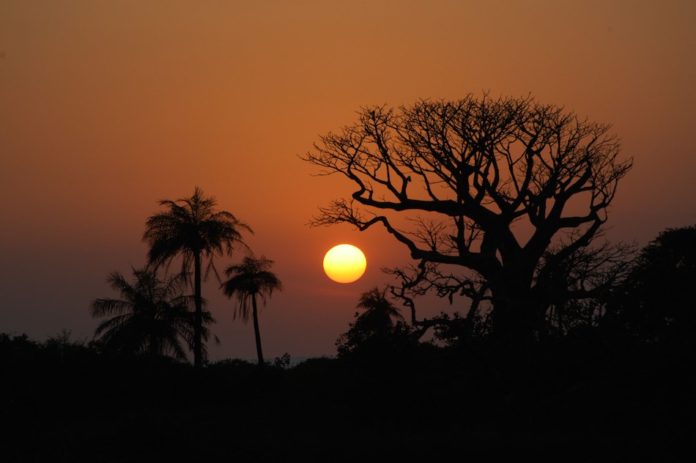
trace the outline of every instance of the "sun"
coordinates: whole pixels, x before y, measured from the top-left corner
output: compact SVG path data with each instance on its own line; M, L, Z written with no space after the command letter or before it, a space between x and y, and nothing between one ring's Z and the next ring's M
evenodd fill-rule
M351 283L361 278L366 269L366 259L364 254L358 247L348 244L340 244L333 247L324 255L323 266L326 275L332 280L339 283Z

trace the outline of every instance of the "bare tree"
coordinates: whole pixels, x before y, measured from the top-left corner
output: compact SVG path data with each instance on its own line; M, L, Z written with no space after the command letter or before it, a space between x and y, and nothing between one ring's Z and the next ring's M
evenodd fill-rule
M314 225L351 224L363 231L377 224L409 249L411 257L424 265L425 273L454 292L474 293L482 289L476 282L483 282L493 307L492 318L493 332L508 342L531 340L542 327L549 304L545 296L553 283L540 268L561 262L590 245L607 219L607 209L614 197L620 180L630 169L633 161L620 158L620 144L607 125L590 122L557 106L537 104L532 98L477 98L470 95L458 101L422 101L396 110L383 106L362 108L357 123L321 137L304 159L320 167L323 174L342 174L357 187L349 199L336 199L313 220ZM459 281L454 273L433 274L440 267L469 269Z
M546 282L544 286L545 292L539 294L540 301L547 309L547 327L563 335L573 328L588 327L596 327L605 314L612 292L620 288L629 275L636 252L635 245L622 243L614 245L603 242L595 246L578 249L561 260L557 259L555 250L549 250L543 258L537 278ZM565 248L559 246L560 251Z

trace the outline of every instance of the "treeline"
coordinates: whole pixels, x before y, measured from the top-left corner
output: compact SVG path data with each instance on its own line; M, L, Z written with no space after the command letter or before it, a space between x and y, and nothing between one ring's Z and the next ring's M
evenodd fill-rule
M1 393L6 431L0 438L2 461L133 461L173 459L235 458L258 461L278 461L290 455L301 455L308 460L355 461L365 457L443 459L456 455L491 461L505 456L561 459L565 461L623 461L632 457L644 461L676 461L680 448L693 438L694 382L692 353L663 344L617 342L609 345L590 338L566 337L537 345L523 356L505 357L483 344L472 344L467 349L437 348L428 343L403 345L397 353L372 339L359 350L336 359L312 359L288 369L284 363L263 368L241 361L214 362L201 370L163 356L116 354L101 350L97 344L75 343L65 335L38 344L23 337L0 336Z
M582 344L667 346L687 352L694 350L696 326L696 304L692 287L696 281L696 226L665 230L638 253L629 252L623 246L620 253L604 254L612 259L611 266L615 274L608 278L603 274L605 261L595 262L594 266L584 270L587 274L582 278L591 278L593 272L610 283L593 292L591 297L573 299L563 296L544 313L544 320L534 342L530 344L501 345L492 333L491 310L482 309L480 300L473 300L465 313L442 314L430 319L406 321L401 312L389 296L403 294L391 288L375 289L362 295L358 307L360 311L350 329L337 340L338 355L345 357L360 357L368 360L380 352L387 356L426 346L462 351L473 347L500 350L505 354L556 345L560 342ZM421 342L427 333L433 334L428 342ZM572 270L563 270L566 275ZM573 270L581 269L580 264Z
M662 346L689 352L693 350L696 327L696 309L693 296L693 285L696 280L696 226L663 231L645 247L623 263L623 277L596 297L555 306L547 314L545 335L537 340L535 350L564 343L580 346ZM121 299L96 299L91 306L93 316L111 316L98 326L95 338L87 342L72 340L66 331L43 342L34 341L23 335L0 334L3 361L12 363L63 362L68 358L81 361L96 361L96 357L128 359L151 358L168 365L186 359L186 348L193 349L195 333L194 298L186 293L190 286L185 273L162 278L152 269L134 270L132 283L116 272L109 277L112 287L121 293ZM468 313L442 314L431 319L407 321L388 288L375 288L359 296L354 322L336 340L338 358L371 362L393 362L426 352L447 351L460 353L470 350L496 350L498 346L490 335L490 312L470 309ZM237 313L243 320L254 319L259 361L264 364L257 318L257 297L262 300L280 286L280 280L269 270L270 260L245 257L241 264L231 265L227 271L229 278L220 289L238 298ZM210 335L208 326L214 321L209 311L202 311L202 340L207 341ZM286 368L291 360L287 354L273 360L269 365Z
M0 335L1 394L5 422L11 425L0 441L3 461L116 461L223 458L276 462L292 454L312 460L356 461L368 455L389 458L444 459L456 455L488 461L510 456L569 461L675 461L694 436L695 387L690 288L695 276L694 227L665 231L638 254L625 281L601 303L601 318L580 317L566 330L549 331L549 335L525 349L502 350L486 332L484 318L467 325L466 317L449 316L449 322L424 327L408 323L385 290L371 290L360 297L355 321L337 341L338 359L312 359L289 368L288 357L280 357L265 368L237 360L214 362L201 370L168 356L112 349L100 339L76 343L66 332L40 343L23 336ZM425 342L420 334L434 328L435 342Z

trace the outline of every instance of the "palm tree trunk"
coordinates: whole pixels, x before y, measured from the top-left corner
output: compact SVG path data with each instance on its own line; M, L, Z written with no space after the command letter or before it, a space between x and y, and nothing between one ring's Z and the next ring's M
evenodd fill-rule
M198 368L202 367L203 360L202 349L202 306L201 283L201 259L200 252L196 252L194 256L194 294L195 308L194 331L194 366Z
M252 297L253 319L256 345L258 364L260 366L264 365L264 361L261 342L259 324L258 320L256 294L255 293Z

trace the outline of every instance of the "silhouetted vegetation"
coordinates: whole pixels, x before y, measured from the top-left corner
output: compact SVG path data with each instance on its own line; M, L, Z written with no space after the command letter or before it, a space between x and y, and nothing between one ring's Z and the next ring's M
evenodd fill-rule
M338 132L325 135L305 159L328 173L339 173L356 187L350 198L334 200L314 221L315 226L348 223L363 232L375 225L381 226L397 241L404 244L418 265L410 271L402 269L393 272L403 280L401 295L410 298L432 288L442 295L465 295L478 304L483 298L491 304L491 335L515 350L545 335L547 314L560 295L570 301L591 298L602 283L586 278L582 287L573 287L573 276L558 272L581 253L587 259L593 256L591 245L600 232L619 182L631 168L631 160L621 159L618 139L609 132L609 126L584 120L558 106L537 104L532 98L503 98L496 100L469 96L457 101L423 101L394 110L383 106L362 108L356 123ZM415 224L412 230L403 230L404 218Z
M274 290L282 290L282 285L277 276L269 270L273 262L263 257L257 259L246 256L241 264L229 266L226 271L228 278L222 285L225 294L229 297L236 296L238 302L235 312L235 316L241 318L245 323L249 320L250 311L252 316L255 336L258 364L263 366L264 362L258 317L257 297L265 304L266 298L271 296Z
M96 328L95 337L102 348L111 352L134 354L145 352L152 356L171 356L179 360L186 360L186 354L182 342L194 352L194 367L203 366L207 351L206 344L211 334L207 325L215 322L209 311L202 310L205 303L201 293L201 282L213 270L223 291L229 297L236 296L238 303L234 314L245 322L252 316L254 327L258 364L264 365L264 361L258 316L258 299L265 303L274 291L282 288L280 279L269 270L274 261L246 256L240 264L229 265L226 271L228 279L223 283L213 262L216 255L231 254L234 245L240 244L249 249L242 239L241 230L251 232L251 228L229 212L215 210L216 199L205 196L200 188L196 187L192 196L175 201L167 200L159 202L169 210L151 216L147 219L144 240L149 243L148 266L141 270L133 270L134 282L130 283L117 271L107 279L112 288L120 293L120 299L101 298L92 302L91 313L94 317L109 317ZM181 262L181 270L173 276L167 276L169 265L178 257ZM289 357L276 359L275 366L288 367ZM206 271L202 275L202 261L205 257L208 261ZM184 294L189 285L193 286L194 295ZM160 279L157 272L161 272L166 275Z
M115 352L103 341L74 342L66 331L42 343L21 336L0 334L0 393L4 422L8 425L1 441L3 461L118 461L182 459L230 459L276 461L297 455L306 460L354 461L366 458L440 460L458 456L487 461L505 458L564 461L676 461L693 440L696 397L693 349L685 349L683 334L695 328L686 313L695 306L692 299L684 295L693 276L693 228L667 231L640 252L621 291L607 295L606 314L597 323L585 324L543 338L517 356L499 355L497 342L489 342L484 322L455 315L436 327L436 340L418 342L420 327L406 324L384 290L374 289L359 297L357 318L339 344L339 358L311 359L289 368L287 356L262 369L242 360L215 361L202 370L164 356L152 356L147 348ZM120 282L126 294L137 293L138 286L159 288L167 282L152 280L145 272L132 283ZM126 304L128 315L143 304ZM614 307L615 299L627 296L623 304Z
M228 267L222 291L237 298L236 316L246 320L253 316L259 366L232 358L193 369L186 361L185 346L195 351L197 332L207 341L211 319L200 293L188 294L191 262L197 261L186 243L197 242L195 204L181 210L171 207L158 221L175 221L172 229L147 232L165 238L150 251L151 267L133 271L132 282L117 272L107 278L118 297L95 299L91 314L103 319L92 341L73 341L68 331L40 343L23 336L0 334L1 395L5 421L12 424L2 451L7 460L121 461L184 458L236 458L275 461L288 455L335 461L352 461L366 457L440 459L454 455L491 459L509 455L577 461L616 461L638 455L642 460L667 461L694 437L694 304L690 289L696 278L696 227L666 230L637 254L629 245L578 246L558 259L560 247L547 247L536 271L544 282L544 322L536 324L534 341L515 351L500 342L488 304L494 299L487 279L458 278L423 259L412 274L403 269L391 270L402 285L370 290L358 297L355 319L336 341L338 358L310 359L292 367L289 353L265 364L256 305L282 286L268 259L248 257ZM457 296L468 296L463 311L422 320L415 318L416 297L432 291L454 303ZM228 230L216 245L192 247L208 258L240 240ZM181 251L183 255L182 271L170 276L157 271ZM201 216L210 218L213 203L207 201ZM177 242L179 225L192 235ZM411 311L410 321L402 316L398 301ZM204 231L206 242L216 242ZM197 320L197 299L202 312Z
M386 295L386 290L381 290L374 288L361 296L357 306L363 313L356 312L354 322L350 324L349 330L338 338L336 344L338 357L365 357L370 360L377 358L381 361L387 361L395 355L400 355L411 346L415 345L419 340L413 336L411 327L405 324L404 320L399 311L389 300Z
M655 343L673 343L684 349L693 349L695 344L696 326L696 299L694 295L694 286L696 282L696 227L692 226L678 229L667 229L641 251L631 268L627 278L609 297L607 320L606 325L622 330L644 342Z
M181 275L190 275L193 266L193 282L195 311L194 316L194 334L193 339L194 365L201 367L204 361L203 330L203 301L201 286L203 276L207 276L211 270L217 274L214 264L214 256L225 254L230 255L235 244L243 244L241 230L251 231L249 226L241 222L230 212L223 210L216 210L216 200L212 197L206 197L201 189L196 187L192 196L175 201L169 200L160 200L160 205L165 206L168 210L153 215L147 219L146 229L143 238L149 245L148 260L150 265L156 268L169 263L176 257L181 257ZM208 259L208 264L204 275L202 275L203 259Z
M235 318L253 319L258 365L236 359L205 362L210 316L200 286L211 271L218 275L212 258L231 254L249 228L196 187L192 197L159 203L167 209L148 218L144 238L149 245L147 268L133 270L132 281L114 271L107 280L117 295L93 301L90 314L101 319L92 341L73 341L68 331L40 343L22 335L0 334L2 418L11 425L0 441L2 461L116 461L186 459L277 461L294 457L332 461L415 458L429 461L455 457L490 460L510 454L519 459L570 461L621 461L637 456L642 460L669 461L694 438L696 405L695 349L696 311L692 288L696 278L696 227L666 230L643 249L597 241L618 183L632 164L619 158L618 143L605 126L583 121L557 107L537 105L530 99L466 99L456 102L422 102L395 112L383 107L364 109L356 126L325 136L307 160L346 176L358 186L352 201L336 200L316 221L321 224L347 222L364 230L378 223L410 250L415 266L388 270L399 283L358 294L356 318L336 341L337 358L309 359L293 367L289 353L265 363L257 307L282 286L268 259L249 257L227 267L220 289L236 301ZM364 216L355 202L376 211L425 212L439 219L418 218L415 232L401 232L387 215ZM417 297L433 292L461 309L424 320L416 318ZM524 244L516 234L518 220L526 220L531 236ZM167 268L180 258L181 271L169 276ZM186 362L186 348L193 350L194 366ZM397 303L410 311L406 320Z
M133 269L134 282L130 283L118 272L112 273L108 279L110 286L120 293L121 299L107 298L96 299L92 304L91 312L94 317L111 317L99 324L95 333L104 348L115 352L138 353L146 352L152 355L171 355L178 359L186 359L184 345L189 346L193 343L195 322L190 307L191 297L183 293L185 281L182 275L177 275L162 282L153 271ZM203 323L209 323L213 320L209 312L203 311ZM210 335L208 330L204 325L202 335L205 340Z

